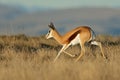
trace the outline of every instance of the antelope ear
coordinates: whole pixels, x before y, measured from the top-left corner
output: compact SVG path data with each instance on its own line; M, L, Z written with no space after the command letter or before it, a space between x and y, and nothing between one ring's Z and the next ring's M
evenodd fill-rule
M47 26L50 28L54 30L55 28L53 23L52 22Z

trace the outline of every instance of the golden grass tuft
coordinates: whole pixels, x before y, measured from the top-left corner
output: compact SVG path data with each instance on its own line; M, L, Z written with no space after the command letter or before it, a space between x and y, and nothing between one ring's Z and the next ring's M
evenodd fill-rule
M14 35L12 36L0 36L0 80L119 80L120 78L120 52L120 37L104 36L105 35L99 36L101 35L97 36L97 39L102 42L105 55L107 58L108 59L103 59L99 48L95 46L92 46L86 45L86 53L82 58L81 60L75 63L74 60L75 62L76 57L74 58L72 58L67 55L63 53L61 55L58 60L54 63L53 62L53 61L61 47L54 39L46 40L44 36L36 37L31 37L24 35ZM75 45L77 46L70 47L67 51L72 54L80 54L80 49L79 45Z

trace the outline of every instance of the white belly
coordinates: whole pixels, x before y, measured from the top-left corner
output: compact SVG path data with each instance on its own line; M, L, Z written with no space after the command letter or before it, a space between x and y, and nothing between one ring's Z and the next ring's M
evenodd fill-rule
M71 42L70 44L73 45L79 44L80 42L80 34L78 34Z

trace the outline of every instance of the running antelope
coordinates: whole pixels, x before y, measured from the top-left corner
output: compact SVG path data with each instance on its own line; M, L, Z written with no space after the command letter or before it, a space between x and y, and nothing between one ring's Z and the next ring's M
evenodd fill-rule
M59 33L54 26L55 25L51 22L48 26L50 29L47 34L46 37L47 39L52 38L54 38L59 44L63 45L63 46L59 52L58 53L55 59L54 58L54 63L56 61L62 52L63 52L72 57L75 57L75 55L69 54L69 53L65 51L70 45L73 45L80 44L81 48L81 54L79 56L75 61L75 62L79 60L83 55L84 53L85 55L85 49L84 45L86 42L90 42L91 44L99 46L101 50L103 58L104 57L105 58L102 48L102 47L101 43L96 41L95 39L94 32L90 27L86 26L81 26L74 29L70 31L64 35L60 35Z

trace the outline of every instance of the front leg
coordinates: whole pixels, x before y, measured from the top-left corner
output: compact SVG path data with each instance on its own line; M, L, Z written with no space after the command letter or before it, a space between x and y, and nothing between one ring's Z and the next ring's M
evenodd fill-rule
M73 55L65 51L62 51L71 57L76 57L76 55Z
M56 61L62 52L66 49L67 45L65 45L67 44L63 45L62 49L59 51L55 59L54 60L55 63Z

